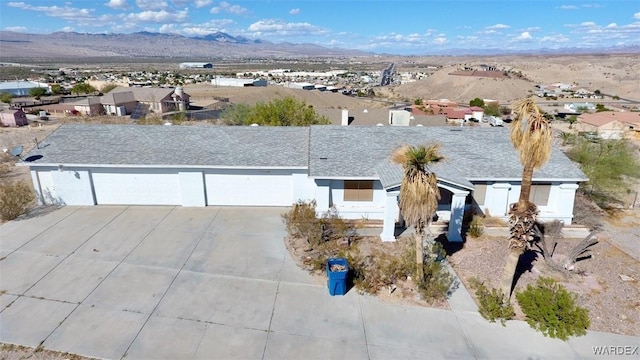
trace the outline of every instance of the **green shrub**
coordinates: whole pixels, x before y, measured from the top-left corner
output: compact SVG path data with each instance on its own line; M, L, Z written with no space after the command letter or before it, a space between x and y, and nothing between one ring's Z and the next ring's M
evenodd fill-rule
M422 279L415 278L413 279L418 291L424 300L433 300L442 299L446 297L453 283L454 279L446 267L444 267L441 261L446 257L446 252L443 247L439 242L434 242L425 246L424 251L425 257L423 265L423 275ZM410 259L415 259L415 249L412 245L412 249ZM413 274L415 274L415 265L412 266ZM415 264L415 260L411 261Z
M540 331L546 336L567 340L569 336L577 335L578 336L586 334L586 330L590 324L589 314L587 309L575 305L575 295L567 291L564 287L552 279L542 277L537 280L535 286L529 284L525 290L516 294L517 300L522 310L526 316L527 323L533 328Z
M474 215L470 223L468 232L466 233L470 236L474 238L478 238L484 234L484 222L482 217L478 215Z
M495 322L498 318L504 327L507 320L512 319L514 315L514 308L504 294L500 290L493 288L488 288L476 278L472 278L470 285L472 289L475 289L475 294L478 302L479 312L483 317L491 322Z
M4 221L12 220L26 213L32 206L35 199L35 196L31 188L25 182L6 182L1 184L0 185L0 218Z

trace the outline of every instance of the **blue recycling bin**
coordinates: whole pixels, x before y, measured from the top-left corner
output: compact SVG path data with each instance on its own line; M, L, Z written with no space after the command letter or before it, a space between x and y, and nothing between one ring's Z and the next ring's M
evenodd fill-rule
M342 258L330 258L327 262L326 270L328 279L327 282L329 293L331 296L340 295L345 295L347 291L347 277L349 270L348 263L346 259Z

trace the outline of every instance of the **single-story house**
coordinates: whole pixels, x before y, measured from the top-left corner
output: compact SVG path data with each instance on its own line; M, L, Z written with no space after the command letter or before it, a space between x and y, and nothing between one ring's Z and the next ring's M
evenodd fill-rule
M73 102L73 108L80 113L87 116L92 116L103 115L105 114L105 110L101 102L101 97L88 97L83 99Z
M628 135L635 136L640 130L640 113L636 112L624 112L606 111L608 112L586 113L579 116L577 121L576 128L579 132L597 132L599 137L605 139L619 139Z
M122 87L117 91L112 91L100 97L100 101L106 114L113 115L123 116L131 114L138 103L134 95L133 91L126 91L126 89L134 89L132 88Z
M175 88L143 87L119 87L114 89L104 96L106 101L109 106L105 106L105 110L109 113L118 114L117 106L126 106L127 114L131 111L126 104L131 104L133 100L138 104L142 104L148 107L152 112L159 113L164 113L174 111L185 111L189 106L189 102L190 98L188 94L184 93L183 88L179 86ZM126 96L126 99L118 99L118 105L111 104L111 97L114 99L119 96ZM115 109L110 107L111 105L115 106Z
M580 112L593 111L597 110L595 104L587 102L579 102L575 103L564 104L564 109L571 112Z
M24 111L20 109L5 109L0 112L0 119L2 126L7 127L23 126L28 125L28 120L26 115Z
M442 196L438 208L438 218L449 223L447 234L450 241L462 241L462 222L465 211L473 207L497 217L506 217L509 204L516 202L519 196L522 170L518 156L510 143L508 129L470 127L366 126L331 126L292 127L162 126L64 124L43 141L48 145L30 151L22 164L29 167L40 204L95 205L257 206L288 206L299 200L316 200L318 213L323 213L333 207L346 219L375 219L383 221L382 240L393 241L396 224L401 221L398 199L403 169L389 160L392 151L404 144L440 143L447 161L433 167ZM559 149L554 148L549 163L534 173L532 199L539 207L541 221L557 219L567 224L572 223L574 195L579 183L588 179Z

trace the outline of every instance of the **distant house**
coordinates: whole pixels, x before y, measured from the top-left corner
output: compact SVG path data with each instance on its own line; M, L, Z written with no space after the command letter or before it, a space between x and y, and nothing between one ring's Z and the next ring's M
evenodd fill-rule
M573 112L595 111L597 109L596 108L595 104L587 102L578 102L574 103L565 104L563 109Z
M605 139L618 139L629 136L636 137L640 137L640 113L636 112L620 112L609 111L605 112L583 114L578 117L578 121L575 128L580 132L597 132L599 137Z
M51 91L49 84L30 81L9 81L5 82L0 82L0 93L8 93L15 96L29 96L29 91L33 88L44 88L48 90L46 91Z
M473 106L469 108L472 112L472 117L480 121L484 116L484 109L481 107L475 106Z
M268 85L267 80L261 79L251 79L229 78L225 78L217 77L211 80L211 84L214 86L242 87L265 87Z
M195 68L206 69L210 69L214 66L210 63L200 62L184 62L179 65L180 70L181 69L191 69Z
M471 109L467 108L446 108L442 109L442 113L447 117L447 121L452 122L465 122L473 117L473 113Z
M73 103L73 109L82 114L88 116L94 116L101 115L105 114L105 110L102 105L100 97L88 97L77 101Z
M3 127L8 127L23 126L28 125L28 120L23 110L19 109L5 109L0 112L0 119Z
M405 124L408 116L408 126L442 126L446 125L446 117L443 115L430 115L410 113L404 110L372 109L349 110L347 109L317 109L318 114L327 117L333 125L353 126L370 125L380 125L384 126L393 125Z
M315 84L304 82L291 82L285 84L284 87L289 88L295 89L310 90L314 90L315 88Z
M125 88L118 88L123 90L119 91L115 91L115 89L99 98L106 114L113 115L124 116L130 114L138 103L134 96L132 91L127 91L134 88Z
M117 109L120 106L125 106L128 114L130 111L126 104L131 104L135 101L136 104L142 104L148 107L150 111L157 113L164 113L174 111L184 111L188 109L190 96L184 92L182 87L170 88L149 88L127 87L120 87L114 89L104 96L109 106L105 106L105 110L111 114L118 114ZM111 104L112 97L114 104Z

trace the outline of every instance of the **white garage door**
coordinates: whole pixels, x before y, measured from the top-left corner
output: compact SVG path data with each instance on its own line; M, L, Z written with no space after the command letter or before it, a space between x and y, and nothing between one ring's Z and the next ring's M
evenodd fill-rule
M136 172L100 172L92 171L92 179L95 191L97 205L181 205L181 200L179 177L177 173L147 173L142 171Z
M207 198L207 205L267 206L289 206L293 203L292 198L292 177L290 173L273 173L266 171L256 174L255 169L252 174L235 173L213 174L205 174Z

